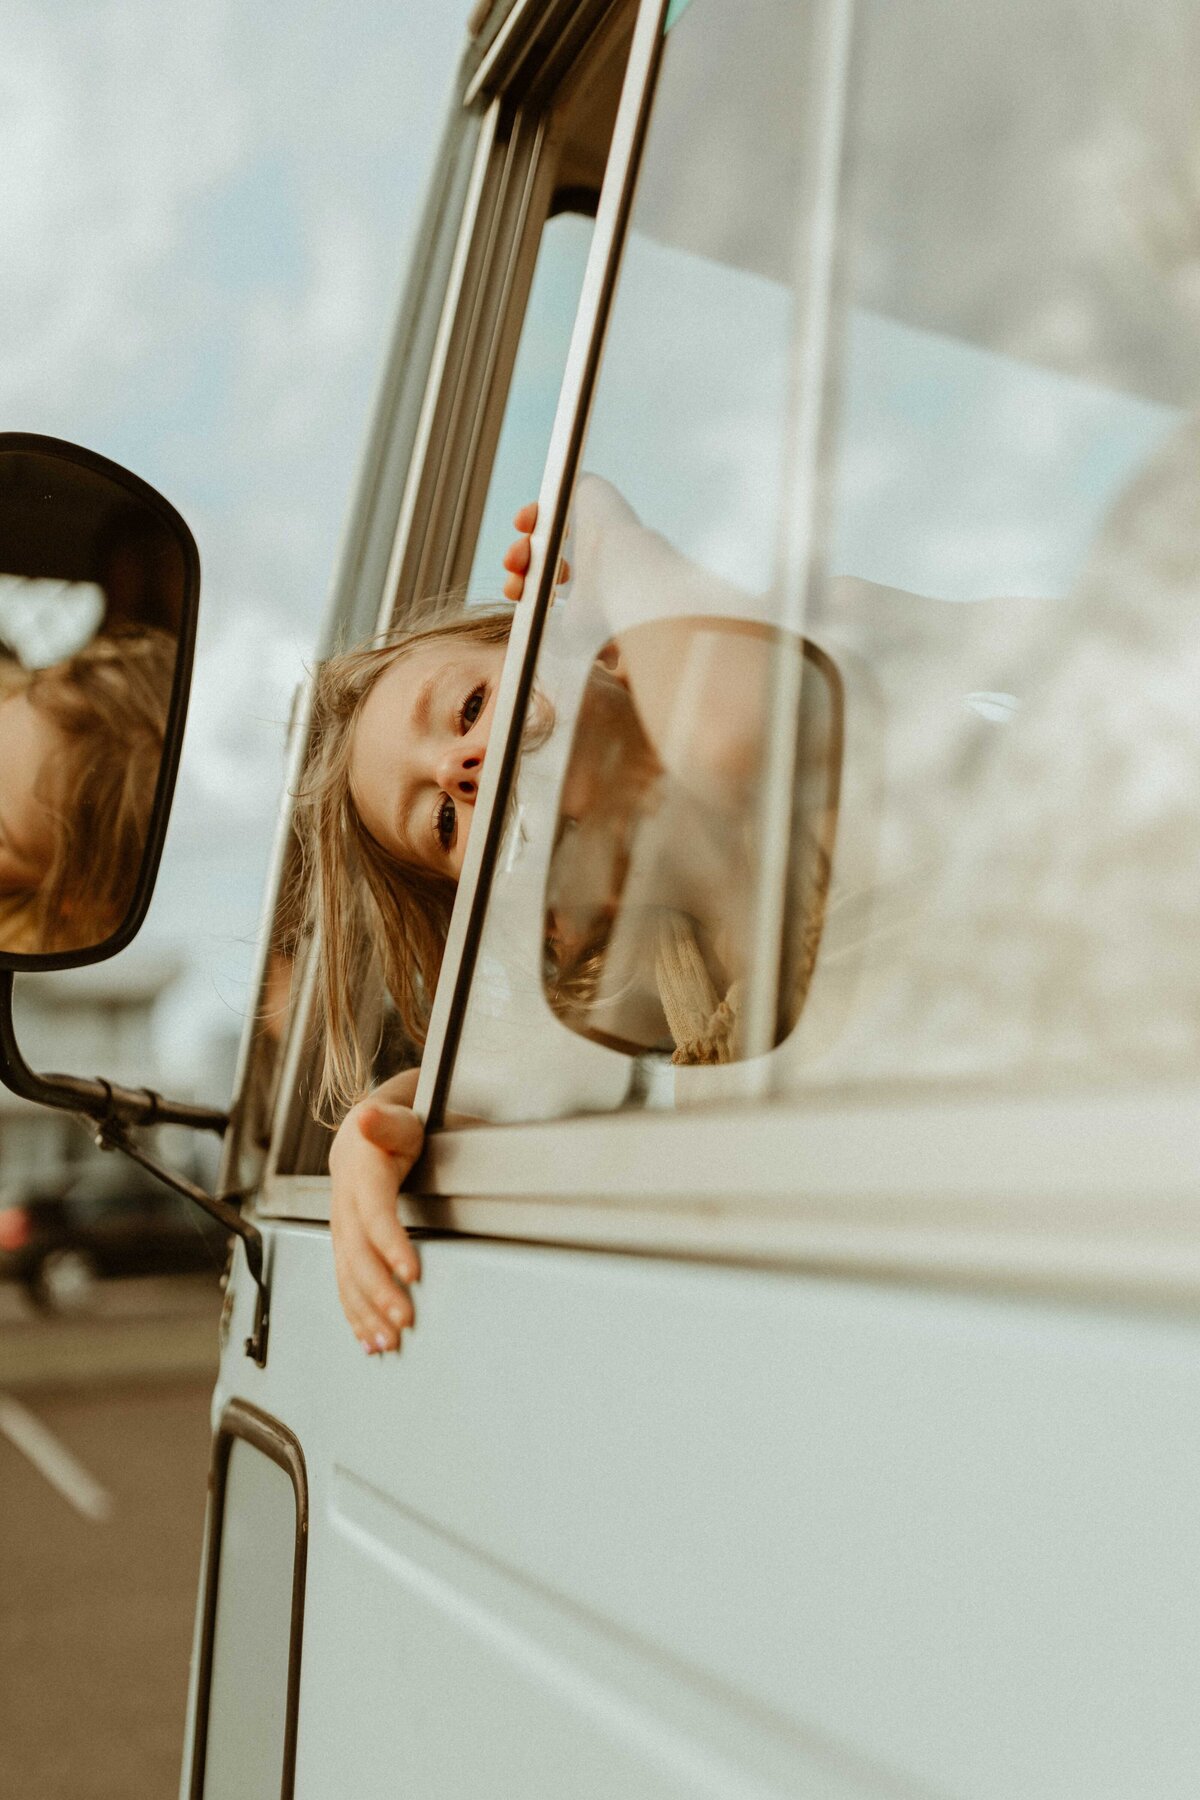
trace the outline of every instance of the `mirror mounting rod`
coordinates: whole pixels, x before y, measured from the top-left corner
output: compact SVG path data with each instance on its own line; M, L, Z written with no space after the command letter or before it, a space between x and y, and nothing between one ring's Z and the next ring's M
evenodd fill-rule
M260 1367L265 1365L269 1307L269 1297L264 1273L263 1240L257 1229L246 1221L232 1201L241 1197L235 1193L224 1197L212 1195L150 1155L128 1135L128 1128L117 1119L110 1117L96 1121L95 1138L101 1148L121 1151L176 1191L190 1199L242 1241L248 1271L257 1288L255 1312L251 1335L245 1341L245 1351Z
M265 1363L268 1316L268 1295L264 1272L262 1236L230 1201L235 1198L214 1196L150 1156L129 1135L132 1128L157 1124L178 1124L221 1133L229 1122L226 1114L216 1109L169 1101L147 1088L128 1089L104 1080L39 1074L28 1067L16 1041L12 1012L13 972L0 969L0 1078L16 1095L35 1103L85 1116L93 1125L96 1142L103 1148L120 1150L175 1190L185 1195L242 1241L249 1274L258 1287L252 1335L246 1340L246 1351L260 1367Z

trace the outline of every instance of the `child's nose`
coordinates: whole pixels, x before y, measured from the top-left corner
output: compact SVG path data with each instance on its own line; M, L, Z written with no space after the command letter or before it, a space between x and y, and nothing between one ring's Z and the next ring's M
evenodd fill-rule
M454 798L475 802L484 759L484 745L465 738L449 747L438 760L437 779L442 791Z

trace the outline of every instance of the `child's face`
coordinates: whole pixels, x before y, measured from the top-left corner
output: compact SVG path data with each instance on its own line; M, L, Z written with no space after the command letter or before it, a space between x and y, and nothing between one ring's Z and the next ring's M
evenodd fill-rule
M64 747L61 731L21 692L0 701L0 896L35 891L48 870L54 853L54 773Z
M377 843L400 859L457 879L461 870L493 718L496 690L504 657L504 644L442 639L404 653L379 677L360 711L351 740L350 787L360 818Z

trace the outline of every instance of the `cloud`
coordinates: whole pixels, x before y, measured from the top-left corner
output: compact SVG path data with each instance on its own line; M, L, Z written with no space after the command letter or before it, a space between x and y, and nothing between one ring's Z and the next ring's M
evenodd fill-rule
M346 370L374 338L379 326L379 296L388 284L381 278L379 249L364 220L345 213L327 212L312 221L306 234L305 283L296 296L270 289L255 297L246 309L239 348L238 385L246 421L253 420L260 446L289 459L318 443L332 411L335 416L345 409Z
M6 327L0 342L0 393L8 416L94 414L117 377L127 377L171 327L169 270L185 253L185 216L196 195L236 165L245 127L224 49L226 7L217 3L176 15L139 0L119 4L6 7L0 27L0 228L5 245L0 291Z
M183 786L189 805L199 805L212 819L271 818L281 791L285 737L294 694L305 673L305 649L268 606L250 601L242 612L226 617L196 659Z

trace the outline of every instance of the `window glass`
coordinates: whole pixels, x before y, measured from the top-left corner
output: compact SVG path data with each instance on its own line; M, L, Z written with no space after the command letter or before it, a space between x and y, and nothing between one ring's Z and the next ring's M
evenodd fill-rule
M285 1469L239 1437L231 1445L225 1485L207 1728L204 1785L204 1800L241 1800L242 1796L280 1793L284 1764L297 1516L296 1492Z
M593 217L569 207L549 218L542 231L536 263L470 577L467 599L487 602L499 599L503 582L503 556L513 540L512 516L521 504L536 497L547 450L593 228Z
M1200 148L1193 94L1200 40L1194 10L1172 4L1146 12L1122 1L1003 7L924 0L899 10L876 1L862 9L849 133L833 413L823 461L829 533L807 627L844 671L846 727L839 836L822 947L804 1018L774 1072L784 1089L981 1079L1040 1090L1054 1081L1132 1080L1194 1066L1200 1047L1196 692L1200 691L1200 637L1193 618L1200 564L1196 403L1200 379L1200 230L1184 184Z
M516 799L494 883L450 1099L468 1117L517 1118L778 1092L986 1078L1016 1085L1176 1070L1200 1051L1195 694L1200 691L1198 445L1200 243L1185 178L1198 150L1193 92L1200 28L1181 5L1145 16L1131 5L931 0L857 8L818 470L818 536L804 603L785 575L788 517L805 485L792 434L811 393L798 372L817 317L802 255L819 107L809 10L692 0L672 26L572 513L569 578L546 628ZM647 780L634 752L605 767L595 671L616 677L669 792ZM651 925L672 940L698 1011L728 1026L724 1051L673 1034ZM706 880L686 881L712 844Z
M684 1079L764 1057L797 1022L818 936L836 816L840 675L798 628L797 598L781 575L780 543L787 503L791 398L801 320L793 285L815 126L815 43L808 10L698 1L672 18L644 158L565 548L570 573L546 628L514 811L492 894L450 1100L467 1117L532 1117L627 1104L670 1104ZM769 724L783 695L791 724L799 704L810 755L799 780L794 741L775 743ZM764 795L777 787L784 797L768 871L760 854ZM766 964L774 971L768 992L754 976ZM514 1052L529 1079L511 1082Z

